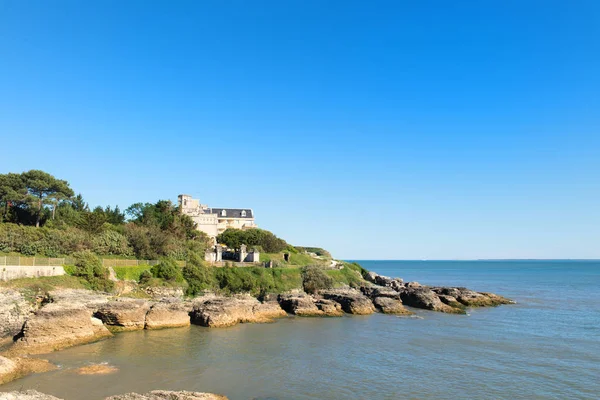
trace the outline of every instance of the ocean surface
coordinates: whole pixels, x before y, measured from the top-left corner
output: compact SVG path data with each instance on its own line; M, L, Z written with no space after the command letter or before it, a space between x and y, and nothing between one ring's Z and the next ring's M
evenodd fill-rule
M432 285L464 286L480 291L491 291L516 300L517 304L493 308L471 309L466 317L418 310L414 317L399 317L378 314L337 318L287 318L271 324L246 324L224 329L209 329L195 326L170 330L124 333L105 341L78 347L44 356L62 367L58 371L31 376L0 387L2 391L33 388L68 400L99 399L115 394L156 389L205 391L223 394L232 399L574 399L600 399L600 261L361 261L362 265L381 274ZM73 371L79 367L103 361L120 369L112 375L80 376Z

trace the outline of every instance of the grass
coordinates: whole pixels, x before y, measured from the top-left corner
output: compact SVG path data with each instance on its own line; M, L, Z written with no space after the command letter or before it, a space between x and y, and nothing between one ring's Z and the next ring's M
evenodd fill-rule
M214 268L213 270L219 290L227 294L243 292L249 292L253 294L270 293L281 293L293 289L302 287L301 269L297 268L277 268L269 269L258 267L248 267L246 268Z
M21 278L12 280L5 282L0 281L0 288L8 288L21 290L26 300L33 304L36 302L36 297L41 294L44 294L59 288L70 289L90 289L90 288L86 281L80 278L68 275L63 275L59 276L55 276L31 278Z
M288 252L290 255L289 262L284 261L284 251L279 253L260 253L260 257L261 263L272 261L282 267L302 267L310 265L317 265L324 266L329 264L331 262L327 259L318 259L314 258L309 255L304 253L295 252Z
M152 268L150 265L139 265L141 266L121 267L113 267L118 279L123 280L130 280L139 281L141 273Z

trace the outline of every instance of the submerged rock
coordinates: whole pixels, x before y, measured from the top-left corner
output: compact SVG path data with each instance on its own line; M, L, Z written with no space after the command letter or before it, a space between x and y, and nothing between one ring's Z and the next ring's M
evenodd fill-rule
M95 364L82 367L77 369L76 372L80 375L104 375L114 373L118 371L118 368L105 363Z
M340 303L343 311L350 314L365 315L375 313L375 307L371 300L356 289L332 289L323 291L320 294L326 299L335 301Z
M215 394L199 392L179 391L168 391L156 390L145 394L132 393L107 397L105 400L227 400L228 398L224 396ZM61 400L59 398L39 392L35 390L28 390L24 391L17 391L0 393L0 400Z
M93 317L91 310L82 305L69 305L50 303L35 312L33 316L27 320L10 350L11 354L16 353L37 354L49 352L84 343L88 343L112 335L103 325L101 321Z

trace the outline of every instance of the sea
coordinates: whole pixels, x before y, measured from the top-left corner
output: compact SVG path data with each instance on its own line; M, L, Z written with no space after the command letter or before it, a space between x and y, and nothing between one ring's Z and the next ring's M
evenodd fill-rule
M600 399L600 261L532 260L528 261L358 261L365 267L378 273L428 285L463 286L479 291L493 292L516 300L516 304L490 308L469 309L468 315L450 315L417 309L415 316L405 317L378 314L335 318L285 318L269 324L243 324L223 329L210 329L196 326L156 331L142 331L118 334L114 338L43 356L61 367L57 371L29 376L0 387L0 391L34 389L68 400L102 399L110 395L131 392L144 393L154 389L201 391L223 394L233 400L326 399ZM106 363L119 369L116 373L105 375L77 375L76 369L94 363Z

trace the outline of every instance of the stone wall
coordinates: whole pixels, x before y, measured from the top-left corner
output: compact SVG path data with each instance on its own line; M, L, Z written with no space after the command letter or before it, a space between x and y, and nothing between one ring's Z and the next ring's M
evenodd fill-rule
M0 266L0 281L6 281L14 279L48 276L58 276L67 274L62 266Z

